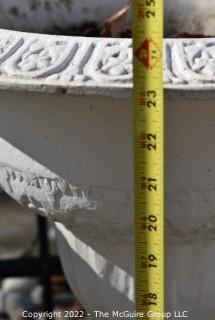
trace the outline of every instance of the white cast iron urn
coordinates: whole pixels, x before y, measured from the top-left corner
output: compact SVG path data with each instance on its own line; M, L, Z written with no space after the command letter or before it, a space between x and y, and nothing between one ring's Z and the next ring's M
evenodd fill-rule
M52 1L2 1L0 14L2 28L0 37L0 187L23 206L52 220L56 226L59 254L70 286L92 319L96 319L94 311L134 311L134 222L132 120L132 39L94 38L46 35L53 28L53 33L64 25L67 29L81 21L101 21L123 5L126 1ZM191 320L214 319L215 309L214 300L215 294L214 257L215 243L215 156L215 114L214 110L215 88L215 38L165 39L163 44L165 97L165 161L166 165L165 228L165 280L166 312L187 311ZM192 28L206 35L211 35L213 1L206 1L204 7L183 1L167 1L166 6L166 33L193 32ZM191 30L180 30L184 15ZM195 20L199 12L208 17L207 29L204 20ZM173 17L177 27L172 27Z

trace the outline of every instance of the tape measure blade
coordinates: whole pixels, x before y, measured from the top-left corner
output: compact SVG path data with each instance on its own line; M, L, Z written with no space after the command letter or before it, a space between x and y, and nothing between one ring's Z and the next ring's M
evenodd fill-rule
M163 138L163 94L162 75L163 71L162 64L163 19L163 0L132 0L133 57L134 73L133 106L134 142L135 184L135 230L136 274L136 312L142 312L153 311L163 313L164 309L164 250L163 246L164 238L163 225L164 199Z

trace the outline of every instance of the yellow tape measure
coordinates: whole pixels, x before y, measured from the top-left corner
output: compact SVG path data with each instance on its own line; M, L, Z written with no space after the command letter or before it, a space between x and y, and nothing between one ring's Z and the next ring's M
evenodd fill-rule
M163 162L163 83L162 53L163 29L163 0L133 0L132 11L133 28L134 78L133 100L134 142L135 184L135 214L136 237L135 241L136 255L136 311L144 313L144 319L162 319L162 315L164 311L164 275L163 259L164 253L163 244L164 240L163 227L163 200L164 196L163 187L163 179L164 175Z

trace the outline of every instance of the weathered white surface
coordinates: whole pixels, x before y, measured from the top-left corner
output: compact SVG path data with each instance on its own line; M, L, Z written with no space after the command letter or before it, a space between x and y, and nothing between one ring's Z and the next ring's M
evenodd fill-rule
M35 209L43 207L49 215L50 219L58 221L56 225L58 232L58 245L64 268L71 286L80 300L89 312L98 309L109 311L113 309L134 310L133 295L134 257L133 246L133 196L132 127L131 100L92 96L53 95L10 91L0 91L2 104L0 110L0 184L11 196ZM204 319L213 320L215 310L213 301L215 284L213 275L215 230L214 207L215 178L214 161L215 117L213 100L167 101L165 106L166 114L166 274L167 310L172 311L176 309L189 310L191 319L200 320ZM68 183L78 190L79 203L86 204L86 200L95 206L91 207L74 205L74 193L66 192Z
M120 237L126 238L130 236L129 229L132 225L133 219L130 215L132 208L130 196L126 190L126 186L130 184L132 177L128 176L126 168L122 168L118 158L114 160L112 155L107 156L107 147L112 141L119 152L127 157L127 142L123 140L123 132L119 131L117 122L114 118L114 114L123 113L125 102L120 106L120 100L114 100L101 97L74 97L58 95L45 95L31 94L25 98L25 94L20 92L19 96L25 99L24 105L19 107L18 113L14 119L15 123L20 120L26 118L26 127L20 128L24 136L27 128L31 137L30 141L24 140L22 146L17 145L17 138L13 141L9 138L10 134L8 130L11 126L11 117L4 117L5 121L1 127L0 132L7 131L9 136L2 135L0 141L2 150L0 168L0 183L5 190L20 203L45 215L50 214L56 219L67 219L72 210L74 219L73 226L78 227L84 217L88 218L88 223L82 227L90 231L93 225L99 224L101 227L100 236L103 237L103 231L109 229L111 225L116 224L116 212L118 207L127 208L123 223L119 217L118 227L126 230L122 234L114 229L111 235L107 233L107 237L114 239ZM38 159L42 166L25 156L27 146L31 149L29 156L35 159L37 152L32 146L32 141L34 140L40 150L41 159ZM9 114L13 109L13 103L6 102L9 96L7 92L2 91L1 94L5 95L4 103ZM121 125L127 128L128 116L126 113L122 118ZM39 99L38 103L33 103L34 107L29 108L29 99ZM75 167L77 163L83 173L82 179L77 168L72 169L74 160ZM111 169L115 175L115 181L110 176L107 180L107 176ZM122 172L124 179L117 182L118 172ZM82 126L77 129L77 125L82 117L85 130ZM116 129L110 138L110 125ZM50 163L50 156L54 152L53 162L54 168ZM97 138L103 124L101 140ZM118 202L114 203L116 189L118 197ZM59 174L54 174L44 167L47 161L46 167ZM42 121L41 114L44 110L46 115ZM123 181L125 190L118 187ZM99 170L99 176L95 176L94 170ZM103 180L106 181L107 186L103 189ZM130 159L124 161L132 166ZM46 147L42 151L41 147L45 143ZM7 141L16 146L17 150L12 146ZM82 209L83 217L78 212ZM33 123L27 117L32 117ZM41 111L38 105L43 106ZM67 182L61 177L66 177ZM59 106L65 105L63 109ZM35 155L30 153L36 151ZM112 214L109 213L110 207ZM39 128L37 123L41 124Z
M7 193L12 194L14 199L20 203L23 206L36 211L47 217L49 213L60 217L65 215L71 211L77 209L81 209L92 210L96 208L96 202L88 201L85 197L83 192L72 186L60 177L55 176L51 177L49 171L41 176L32 171L29 172L20 170L10 165L4 163L0 163L0 175L1 185Z

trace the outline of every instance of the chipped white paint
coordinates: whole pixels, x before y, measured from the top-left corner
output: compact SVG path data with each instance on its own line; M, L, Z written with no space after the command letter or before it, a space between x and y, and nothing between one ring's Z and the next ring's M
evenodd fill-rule
M2 104L0 110L0 185L19 203L48 216L56 225L59 251L68 280L75 293L89 312L99 309L111 312L112 309L123 310L134 310L134 240L132 136L132 125L131 100L100 96L82 96L55 94L42 94L0 90ZM189 311L191 319L201 320L205 318L213 320L215 311L213 300L209 299L215 295L215 286L213 274L215 241L214 196L215 184L214 155L215 123L214 100L185 100L183 98L177 101L166 100L166 228L166 290L168 310L180 309Z
M36 211L47 217L48 214L62 217L74 210L82 209L89 210L96 210L96 202L88 201L83 192L72 186L63 179L59 177L51 178L52 177L39 176L35 173L31 172L27 173L6 164L0 163L0 186L3 186L5 191L18 202L29 209Z

